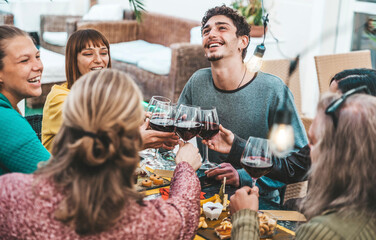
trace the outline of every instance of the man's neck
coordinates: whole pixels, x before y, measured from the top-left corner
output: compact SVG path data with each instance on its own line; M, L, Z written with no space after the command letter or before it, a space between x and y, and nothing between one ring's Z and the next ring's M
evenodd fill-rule
M241 61L226 61L223 59L211 63L211 69L214 83L217 88L228 91L237 89L245 84L252 78L254 74L247 71L245 64Z

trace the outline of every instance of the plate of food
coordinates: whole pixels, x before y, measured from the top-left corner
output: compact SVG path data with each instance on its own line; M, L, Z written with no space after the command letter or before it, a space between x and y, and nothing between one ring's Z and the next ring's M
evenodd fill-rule
M140 176L140 174L137 178L137 182L136 187L137 185L137 191L143 191L157 188L164 187L170 185L170 181L164 178L163 178L156 174L151 174L150 176L146 175L144 176Z
M264 212L260 211L258 212L259 224L260 238L271 238L276 234L277 218L272 214L268 212Z

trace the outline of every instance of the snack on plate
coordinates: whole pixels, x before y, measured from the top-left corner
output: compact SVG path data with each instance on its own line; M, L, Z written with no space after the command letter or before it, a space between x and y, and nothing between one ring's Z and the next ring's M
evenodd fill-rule
M164 181L163 182L163 178L159 177L157 178L155 178L151 181L153 181L154 185L162 185Z
M274 232L277 224L277 220L270 214L265 213L261 212L258 212L259 222L259 226L260 236L269 236L273 235Z
M160 178L160 176L156 174L152 174L150 177L150 180L154 181L154 179Z
M151 187L152 185L152 181L148 179L146 179L142 181L142 186L147 187Z
M205 228L205 230L208 226L205 220L205 217L200 217L198 228Z
M232 223L231 222L228 218L225 218L218 227L215 228L215 231L217 235L218 235L220 239L227 239L231 238Z

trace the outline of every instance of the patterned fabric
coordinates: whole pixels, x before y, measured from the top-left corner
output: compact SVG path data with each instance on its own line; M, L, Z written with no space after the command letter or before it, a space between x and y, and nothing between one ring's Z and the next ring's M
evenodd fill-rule
M376 220L363 215L361 216L354 214L347 218L341 217L337 212L333 212L315 217L307 223L300 226L297 231L295 239L298 240L372 240L376 239ZM235 213L232 217L233 226L231 240L255 239L259 239L259 232L254 230L258 228L258 218L256 212L247 209L243 209Z
M243 209L234 213L231 218L232 220L233 227L231 233L231 239L235 240L239 240L243 239L252 240L260 239L259 230L259 223L257 215L257 212L253 211L249 209Z
M59 221L54 219L54 213L63 197L61 193L57 192L52 184L46 180L40 181L37 185L33 187L34 179L34 175L16 174L8 174L0 177L0 235L2 239L133 239L156 239L160 240L177 239L192 239L195 235L200 213L199 208L200 184L195 172L188 163L184 162L177 165L171 185L170 196L169 200L156 199L144 202L146 206L141 206L133 201L123 210L122 216L114 227L107 231L96 235L84 236L77 235L73 229ZM42 198L41 196L50 196Z
M31 173L35 171L39 162L48 160L50 156L49 152L45 149L39 140L35 132L25 118L20 115L17 111L12 108L11 104L5 96L0 93L0 167L0 175L1 175L7 172L12 172ZM6 172L3 168L6 168Z
M42 132L42 143L46 148L47 150L51 152L54 138L58 132L61 126L62 122L62 112L63 104L70 91L67 87L67 83L63 83L62 85L54 85L51 89L50 93L47 96L45 104L43 109Z

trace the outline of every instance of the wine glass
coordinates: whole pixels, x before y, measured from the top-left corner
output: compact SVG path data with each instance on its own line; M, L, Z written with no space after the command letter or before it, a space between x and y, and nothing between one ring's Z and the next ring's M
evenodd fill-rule
M150 100L146 109L146 117L150 119L152 113L156 107L157 104L159 103L170 104L171 102L171 100L169 98L161 96L152 96L152 98ZM140 152L140 156L149 164L154 165L152 164L156 164L156 161L155 161L157 154L155 149L146 149Z
M211 138L219 132L219 120L217 112L215 107L210 107L208 108L201 108L201 129L199 133L199 135L202 139L207 140L211 139ZM209 161L208 150L208 146L206 145L203 147L205 148L204 155L204 160L200 169L203 170L207 170L217 166L218 164Z
M170 104L171 102L171 100L169 98L161 96L152 96L152 98L150 100L146 110L148 118L149 116L149 119L151 115L157 103L163 102L161 103L166 103Z
M191 139L197 135L200 131L201 127L200 118L200 107L185 104L181 104L178 109L177 114L176 112L175 126L175 130L179 137L185 141L183 142L185 142Z
M242 166L253 179L252 184L254 187L258 178L259 178L270 172L273 166L273 163L271 159L271 153L268 139L257 138L253 137L249 137L246 144L244 151L241 158L241 162L240 162Z

